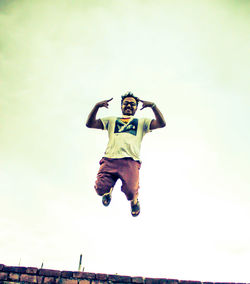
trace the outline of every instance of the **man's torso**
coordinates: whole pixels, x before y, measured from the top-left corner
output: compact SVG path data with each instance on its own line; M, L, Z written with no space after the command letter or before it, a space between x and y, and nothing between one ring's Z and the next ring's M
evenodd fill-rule
M150 124L152 119L143 118L125 117L120 118L118 117L107 117L101 119L104 127L104 130L108 130L109 138L109 142L106 149L104 157L113 158L121 158L130 157L137 161L140 161L140 154L141 142L145 134L150 131Z

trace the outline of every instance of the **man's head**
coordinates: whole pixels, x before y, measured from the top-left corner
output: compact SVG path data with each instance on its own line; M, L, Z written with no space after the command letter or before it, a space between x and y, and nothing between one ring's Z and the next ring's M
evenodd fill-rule
M134 96L133 93L129 92L126 93L126 94L122 96L121 104L121 108L123 115L133 116L135 113L137 109L139 101L139 98Z

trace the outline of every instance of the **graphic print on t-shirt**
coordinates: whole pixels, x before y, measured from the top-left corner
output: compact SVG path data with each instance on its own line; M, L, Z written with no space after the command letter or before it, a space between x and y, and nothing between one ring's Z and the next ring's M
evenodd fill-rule
M115 124L115 128L114 133L128 133L136 136L137 132L138 124L138 119L134 119L127 124L125 124L119 119L117 119Z

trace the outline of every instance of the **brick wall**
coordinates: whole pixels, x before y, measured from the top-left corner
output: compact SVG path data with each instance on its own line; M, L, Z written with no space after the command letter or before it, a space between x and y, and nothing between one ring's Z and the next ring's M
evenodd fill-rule
M32 267L7 266L0 264L0 284L15 284L19 283L22 284L27 283L50 284L58 283L59 284L113 284L111 283L120 284L130 283L155 284L213 284L208 282L190 281L186 281L170 279L150 278L136 277L116 275L105 274L84 272L72 271L62 271L46 269L40 269ZM216 284L223 284L221 283L213 283Z

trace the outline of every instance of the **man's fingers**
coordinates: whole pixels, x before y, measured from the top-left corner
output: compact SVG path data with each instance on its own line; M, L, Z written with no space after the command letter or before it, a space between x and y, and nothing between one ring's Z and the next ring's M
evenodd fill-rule
M106 101L108 102L112 100L114 99L112 98L108 100Z
M139 98L139 103L140 101L143 105L144 103L144 101L140 99ZM140 110L144 109L145 105L144 107L144 104Z

